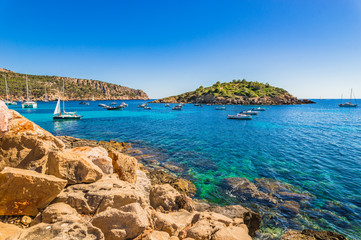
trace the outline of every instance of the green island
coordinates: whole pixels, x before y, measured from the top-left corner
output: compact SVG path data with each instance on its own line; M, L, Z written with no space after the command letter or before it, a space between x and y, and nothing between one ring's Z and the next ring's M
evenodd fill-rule
M313 101L305 99L301 100L293 96L285 90L281 88L272 86L270 84L251 81L244 80L235 80L228 82L221 83L220 81L209 87L200 86L196 90L188 92L175 96L173 96L153 101L155 103L192 103L215 104L220 104L224 105L229 104L252 105L284 105L303 104L314 103Z
M56 100L59 96L59 91L61 90L64 79L65 85L65 100L91 100L94 95L95 100L116 100L139 99L148 99L147 94L141 90L140 90L96 80L54 76L40 75L32 75L28 74L29 86L31 90L32 99L40 101L45 99L47 93L49 101ZM0 68L0 99L5 99L6 97L4 76L6 76L8 85L10 99L14 101L23 101L26 97L26 74L18 73L6 69Z

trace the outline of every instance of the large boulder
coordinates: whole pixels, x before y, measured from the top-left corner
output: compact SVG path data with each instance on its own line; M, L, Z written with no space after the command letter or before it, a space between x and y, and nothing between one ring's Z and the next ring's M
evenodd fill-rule
M91 162L91 161L86 155L82 154L75 153L68 150L52 152L50 152L47 164L47 172L45 173L67 180L68 184L91 183L96 181L102 178L103 174L102 170L97 166Z
M41 128L39 126L25 118L15 111L8 109L1 104L0 124L1 128L0 139L0 170L5 167L13 167L32 170L42 173L45 173L47 160L49 152L64 149L64 143L48 132Z
M178 210L183 209L190 211L193 210L193 203L191 199L187 196L185 194L181 194L170 185L168 184L165 184L161 185L155 185L151 187L150 194L150 205L156 209L161 208L161 210L170 211L174 211Z
M252 238L248 235L247 230L246 228L240 227L228 226L230 227L223 228L218 231L212 236L212 240L252 240Z
M23 230L20 234L16 234L7 239L10 240L53 240L76 239L99 240L104 240L104 234L97 228L88 222L83 220L79 221L69 220L65 220L51 224L45 223L41 223L27 229Z
M174 236L178 236L180 232L184 230L186 228L191 225L193 217L194 217L195 213L193 211L193 213L183 210L176 212L172 212L166 213L156 212L153 214L154 228L157 230L166 232L171 235Z
M106 240L119 240L132 239L136 237L145 231L150 225L146 211L137 203L133 203L128 205L124 206L119 209L110 208L94 216L91 221L93 225L101 229L105 236Z
M111 149L109 152L109 156L112 160L114 174L115 172L119 177L119 179L132 183L136 183L137 179L136 171L138 167L138 163L136 159L135 158Z
M233 205L223 206L225 207L215 205L211 205L204 203L198 203L196 202L195 206L195 210L200 212L207 211L215 212L223 215L233 219L236 218L242 219L244 223L248 227L249 231L249 233L251 236L255 234L255 232L259 230L260 228L261 223L262 219L260 214L255 212L248 208L243 207L239 205Z
M13 224L9 224L0 222L0 240L4 240L13 235L14 235L18 234L22 232L22 229L18 227Z
M81 220L81 216L78 214L76 210L67 204L63 203L55 203L45 208L43 212L41 214L41 222L46 223L54 223L62 221L71 220L76 221Z
M108 153L106 149L102 147L77 147L70 150L69 149L70 153L82 154L86 156L97 166L106 174L112 174L113 172L112 160L108 155Z
M53 202L62 202L66 203L78 211L78 213L88 215L93 215L98 212L104 211L109 207L119 209L124 206L131 203L138 203L143 206L147 205L148 201L141 190L134 185L118 179L115 175L107 176L97 182L90 184L79 184L70 186L63 190Z
M61 192L66 185L67 181L58 178L54 176L37 173L35 171L6 167L0 173L0 215L28 215L35 216L39 210L45 207Z

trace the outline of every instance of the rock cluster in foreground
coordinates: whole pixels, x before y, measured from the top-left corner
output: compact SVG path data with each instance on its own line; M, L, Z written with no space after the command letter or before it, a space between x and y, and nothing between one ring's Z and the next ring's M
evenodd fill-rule
M64 142L12 110L7 109L4 103L0 101L0 220L0 239L30 239L102 239L173 240L181 239L188 240L250 240L260 227L261 215L239 205L213 206L193 200L187 195L194 195L194 190L189 182L166 176L159 172L148 172L136 159L120 152L127 148L126 144L106 142L100 143L90 142L63 137ZM291 232L285 239L303 239L298 237L304 233ZM325 236L338 236L326 234Z

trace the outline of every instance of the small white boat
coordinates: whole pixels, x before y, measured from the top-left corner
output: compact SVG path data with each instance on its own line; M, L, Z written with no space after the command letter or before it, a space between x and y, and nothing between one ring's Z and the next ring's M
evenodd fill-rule
M242 114L249 115L258 115L258 111L257 111L245 110L247 111L243 111L239 112Z
M29 92L28 79L26 74L26 79L27 95L27 99L26 101L22 103L22 108L37 108L37 103L33 101L30 100L29 96Z
M143 108L147 106L147 105L148 104L144 103L140 105L138 105L138 108Z
M226 107L224 106L219 106L214 109L216 110L226 110Z
M16 102L9 100L9 92L8 88L7 83L6 75L4 76L5 80L6 95L6 99L5 104L8 105L17 105L17 102Z
M350 100L349 102L343 103L342 104L343 97L341 94L341 104L340 102L339 107L343 107L350 108L358 107L358 104L356 103L352 103L352 99L353 95L352 89L351 88Z
M49 102L46 88L45 89L45 93L44 102Z
M174 110L182 110L182 107L184 107L180 104L179 104L175 106L171 109Z
M145 106L147 107L142 108L145 110L151 110L151 107Z
M77 112L67 112L65 111L64 90L64 78L63 81L63 109L61 112L61 97L59 93L59 96L56 107L53 114L53 120L78 120L82 118L82 116L78 114L75 113Z
M170 104L165 104L165 107L170 107Z
M92 101L94 102L95 101L94 94L92 97Z
M129 107L127 106L129 105L124 102L123 101L120 105L120 106L126 108L124 107Z
M250 115L249 115L239 113L235 115L227 115L227 119L231 119L242 120L252 120L252 116Z
M252 111L266 111L266 109L264 108L259 107L257 108L252 108Z
M100 103L102 104L98 104L98 106L103 107L108 107L106 106L108 105L104 104Z

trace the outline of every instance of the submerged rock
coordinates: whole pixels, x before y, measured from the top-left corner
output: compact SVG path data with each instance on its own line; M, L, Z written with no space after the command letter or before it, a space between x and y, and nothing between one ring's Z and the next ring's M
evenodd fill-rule
M347 240L347 238L337 233L329 231L319 231L308 229L306 229L302 231L297 231L291 230L284 234L282 238L282 240Z
M42 174L29 170L19 169L7 167L2 171L0 173L0 215L26 215L35 216L39 210L45 207L60 193L65 186L67 182L54 176Z

